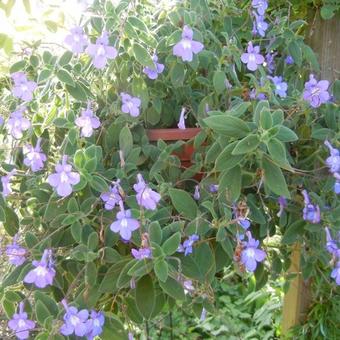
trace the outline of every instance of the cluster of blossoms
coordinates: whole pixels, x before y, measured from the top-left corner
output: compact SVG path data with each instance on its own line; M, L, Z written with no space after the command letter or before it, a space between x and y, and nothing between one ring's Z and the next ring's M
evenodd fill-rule
M177 250L177 252L183 252L185 256L186 256L192 253L193 251L193 247L194 243L198 241L199 240L199 236L195 234L194 234L190 236L189 237L189 238L182 243L184 244L180 244Z
M340 250L338 246L338 244L340 240L339 235L337 241L336 241L332 238L331 233L328 227L325 228L326 236L326 250L331 254L333 258L333 262L335 262L335 266L331 273L331 277L336 280L335 281L337 285L340 285Z
M253 29L252 31L253 35L260 35L261 37L265 37L265 33L268 28L268 24L264 19L265 12L268 8L268 4L267 0L252 0L252 5L253 9L252 14L255 20L253 22Z
M328 148L330 153L330 155L326 160L326 164L328 167L331 173L334 177L335 178L334 191L336 194L340 194L340 151L332 146L326 139L325 144Z
M60 329L61 334L67 336L74 335L78 337L85 337L89 340L93 340L94 338L102 333L105 320L105 315L101 312L96 312L94 309L90 312L85 309L78 311L77 307L69 306L68 305L65 299L61 301L63 305L66 312L63 317L64 322Z

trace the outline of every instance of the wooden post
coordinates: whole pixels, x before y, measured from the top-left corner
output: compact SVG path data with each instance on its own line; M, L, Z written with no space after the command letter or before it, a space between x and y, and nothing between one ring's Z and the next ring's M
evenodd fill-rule
M319 80L329 80L331 84L335 80L340 78L340 17L336 16L330 20L325 20L321 19L319 11L310 14L309 24L310 23L309 31L307 35L307 43L312 47L318 58L320 65L320 71ZM285 295L283 308L282 335L287 335L290 328L304 321L306 315L311 301L310 287L309 282L304 282L302 277L300 264L301 252L301 244L295 243L292 248L290 273L295 273L297 276L292 280L288 291Z

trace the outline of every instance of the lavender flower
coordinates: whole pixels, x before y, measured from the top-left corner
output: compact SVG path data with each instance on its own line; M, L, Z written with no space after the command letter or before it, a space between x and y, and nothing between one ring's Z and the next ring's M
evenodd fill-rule
M266 255L266 254L263 250L259 249L258 250L259 242L259 241L254 239L251 234L249 230L246 234L248 238L248 242L244 242L244 248L241 253L241 260L240 262L246 267L247 271L252 272L256 271L257 263L261 262L265 259Z
M147 67L143 68L143 72L148 76L148 78L153 80L158 78L158 75L162 73L164 70L164 64L158 63L158 58L156 54L152 57L152 59L154 63L154 68Z
M209 186L209 190L211 193L215 193L218 192L219 186L220 185L214 184L210 184Z
M2 194L5 198L6 197L12 193L12 190L10 184L11 178L15 175L16 171L16 169L12 169L7 175L1 177L2 189Z
M179 121L177 127L178 125L178 128L183 130L186 129L185 122L185 115L184 117L185 112L185 108L183 107L181 111Z
M11 113L9 119L7 123L7 126L8 130L12 136L16 139L20 139L23 135L23 131L24 131L30 128L31 124L29 120L23 116L23 114L26 109L26 107L22 107Z
M233 204L233 212L234 218L239 225L245 230L246 230L250 227L251 223L249 219L245 216L241 214L239 210L235 204Z
M70 30L70 34L65 37L65 42L70 48L73 53L78 54L79 54L85 51L84 50L88 42L86 36L82 27L78 26L76 26Z
M98 118L91 109L90 104L89 102L85 111L83 109L80 116L76 118L75 123L77 126L81 128L81 136L85 137L89 137L93 135L93 130L98 128L101 124Z
M335 173L340 171L340 151L332 146L328 140L327 140L323 143L328 147L330 154L330 156L326 159L326 163L329 168L331 173Z
M37 87L37 84L33 81L29 81L26 76L25 73L21 72L16 72L11 75L11 76L14 83L14 86L12 90L12 94L16 97L23 100L28 102L32 100L34 91Z
M183 286L185 295L190 293L195 290L195 287L193 285L191 280L184 280L183 282Z
M276 77L269 77L271 76L267 77L272 80L272 81L275 86L275 94L283 98L285 98L287 95L288 84L287 83L283 81L281 75L280 77L274 76Z
M292 56L290 55L288 55L285 59L285 63L288 65L290 65L294 63L294 60Z
M305 206L303 210L303 219L310 222L311 223L315 224L319 223L321 219L320 214L320 209L318 205L315 205L311 204L309 196L306 190L303 190L302 193L303 197L304 195L304 200Z
M309 81L305 83L305 89L303 93L303 99L309 102L312 107L316 108L327 102L330 98L330 96L327 90L329 86L329 82L327 80L323 80L319 81L319 82L315 79L313 74L311 74L309 78Z
M124 240L129 241L131 238L133 230L134 231L138 229L140 225L138 220L132 218L131 210L124 210L123 203L124 202L120 201L120 210L117 214L116 216L117 220L110 225L110 229L114 232L116 233L120 233L120 235L123 239Z
M195 190L193 196L195 200L199 200L200 198L200 189L199 185L195 185Z
M287 201L285 197L281 196L278 199L278 203L280 207L279 210L279 212L277 214L278 217L280 217L284 211L284 210L287 206Z
M23 161L25 165L31 167L32 172L36 172L40 170L44 167L44 163L47 159L46 155L43 153L40 147L41 140L42 139L38 138L36 146L34 147L31 145L27 145L23 148L23 152L25 156L24 161Z
M140 108L141 102L140 98L136 97L132 97L132 96L126 93L122 92L121 94L122 104L121 110L125 113L129 113L132 117L136 117L140 115Z
M336 194L340 194L340 175L339 173L335 173L333 174L336 179L336 181L334 185L334 191Z
M8 326L11 330L15 332L16 337L19 339L28 339L29 337L29 332L35 328L35 322L31 320L28 319L28 316L26 312L24 312L24 302L20 302L19 307L19 311L13 315L12 319L8 322Z
M72 193L72 186L77 184L80 180L80 175L76 172L72 172L72 166L66 163L67 161L67 157L65 154L62 158L62 162L57 164L55 170L56 168L56 173L49 175L47 179L48 183L57 190L57 194L62 197L66 197Z
M161 198L160 194L154 191L145 183L144 179L141 174L137 174L137 182L133 187L137 194L136 195L136 199L138 204L143 207L149 210L155 210L157 206L157 205Z
M258 93L258 95L256 89L252 89L249 93L249 98L252 99L264 100L267 99L266 95L263 93Z
M203 322L206 318L207 312L205 308L203 306L200 318L200 321Z
M186 25L183 27L182 38L173 48L173 53L174 55L182 58L182 61L187 61L191 62L193 59L193 54L197 54L203 50L204 46L203 44L197 41L193 40L193 30L188 26Z
M97 336L101 334L103 330L103 326L105 322L105 317L103 312L97 312L93 310L92 309L89 320L87 322L87 326L88 332L86 335L88 340L92 340Z
M140 248L139 250L135 249L133 249L132 248L131 253L135 259L140 260L153 257L152 256L152 252L150 248Z
M0 125L1 127L4 123L4 121L3 117L0 116Z
M268 8L268 4L267 0L252 0L252 7L257 10L258 14L260 15L264 15L267 8Z
M74 333L75 335L80 337L84 336L89 332L88 323L89 312L85 309L79 311L79 313L77 308L72 306L68 306L66 300L64 299L61 301L66 311L63 318L64 322L60 329L61 334L68 336Z
M331 273L331 277L335 279L337 285L340 285L340 261L338 261L335 268L333 269Z
M276 66L275 65L275 56L277 55L276 51L275 53L270 53L270 52L265 55L265 65L267 68L269 73L273 73L273 70L274 72Z
M33 260L32 265L36 268L29 271L24 278L24 283L33 283L36 287L40 288L44 288L48 286L53 284L53 280L56 274L54 267L53 269L52 255L52 251L49 249L45 249L42 257L40 261Z
M120 184L120 180L115 181L117 182L113 182L113 186L110 186L109 191L101 194L100 197L105 203L105 206L104 206L106 210L111 210L117 205L119 205L119 203L122 199L122 198L119 191L120 187L119 182Z
M194 243L199 240L199 236L195 234L194 234L190 236L189 237L189 238L183 242L183 244L179 246L178 250L176 251L180 252L184 252L185 257L193 252L192 246L193 248Z
M27 250L19 245L18 243L17 245L17 240L18 236L16 234L13 239L13 243L9 245L7 245L6 250L6 255L8 256L9 262L10 263L15 266L19 266L23 264L26 260Z
M108 33L104 30L101 37L97 38L96 42L95 44L89 43L88 47L86 49L86 53L90 55L92 57L92 61L95 68L99 69L103 69L106 66L108 59L115 59L117 56L117 50L113 47L107 45L109 44Z
M253 35L258 34L262 37L265 37L265 33L268 28L268 24L265 20L264 22L264 17L263 15L259 15L255 12L253 12L253 14L255 18L255 20L253 24Z
M260 47L258 46L253 47L253 46L252 42L249 42L248 45L247 49L247 53L243 53L241 56L241 61L246 64L247 64L247 68L252 71L253 71L257 70L258 66L258 65L262 65L264 62L264 58L260 53Z
M333 255L336 255L339 249L338 248L336 243L332 238L330 231L328 227L325 227L326 237L326 248L329 253Z

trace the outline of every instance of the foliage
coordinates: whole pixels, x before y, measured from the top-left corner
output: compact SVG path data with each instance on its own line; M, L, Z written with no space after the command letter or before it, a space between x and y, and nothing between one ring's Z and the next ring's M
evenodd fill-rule
M18 51L17 60L1 85L1 114L6 122L2 126L0 219L7 234L7 244L17 234L10 248L21 246L27 249L24 263L18 264L16 257L1 284L1 304L8 318L12 318L22 299L30 318L39 324L34 333L37 339L61 339L60 327L70 319L71 307L106 312L101 339L123 339L137 327L180 307L190 306L195 313L215 313L215 308L230 310L231 306L240 304L240 298L220 298L215 307L215 292L221 289L230 292L229 287L218 285L222 271L233 263L239 276L245 280L250 278L253 292L245 298L250 305L258 298L254 316L241 309L239 329L235 324L234 336L251 336L245 325L258 328L258 336L274 336L269 309L280 305L275 301L264 302L268 293L261 291L269 277L275 279L289 267L289 246L295 242L303 243L302 270L305 279L318 276L320 266L331 273L330 258L325 249L325 225L335 231L340 229L339 200L333 185L338 182L323 165L328 150L322 143L328 138L337 149L339 141L339 85L332 85L333 97L329 98L328 82L319 82L309 74L319 72L318 59L299 33L304 25L302 20L292 21L288 8L273 4L266 12L269 25L265 37L252 35L254 16L249 2L193 0L165 7L145 1L122 1L115 5L111 1L97 0L83 17L84 36L89 40L84 54L47 48L38 40L27 55ZM149 142L146 129L154 127L176 127L183 106L186 126L202 127L192 142L195 149L191 166L184 169L178 156L184 142L167 143L161 140L156 143ZM197 43L191 61L185 60L185 52L174 53L174 47L183 40L183 45ZM41 163L36 170L27 156L40 142L39 157ZM165 67L153 80L147 75L155 68L154 53ZM200 331L212 334L223 331L218 323L208 326L208 321ZM34 276L34 267L45 271L46 281ZM254 73L250 65L255 51L257 55ZM196 184L199 189L199 197L193 197ZM294 64L285 61L291 55Z

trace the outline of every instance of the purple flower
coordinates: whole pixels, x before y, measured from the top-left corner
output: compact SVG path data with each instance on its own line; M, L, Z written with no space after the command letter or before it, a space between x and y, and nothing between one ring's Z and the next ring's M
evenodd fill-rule
M155 210L157 206L157 205L161 198L160 194L155 191L154 191L145 183L144 179L141 174L137 174L137 182L133 187L136 192L136 199L138 204L143 207L149 210Z
M4 121L3 117L0 116L0 125L1 127L4 123Z
M276 77L269 77L271 76L267 77L272 80L272 81L275 86L275 94L283 98L284 98L287 96L286 91L287 93L288 86L286 82L282 81L282 77L280 76L281 77L274 76Z
M81 128L81 136L86 137L91 137L93 133L93 129L96 129L101 125L99 120L97 116L95 115L91 109L90 104L89 102L85 111L83 109L80 116L76 118L75 122L77 126Z
M158 78L158 75L162 73L164 70L164 64L158 63L157 64L158 58L156 54L152 57L152 59L154 62L154 68L147 67L143 68L143 72L148 76L148 78L153 80Z
M119 203L122 199L122 198L119 191L120 187L119 182L120 184L120 180L115 181L113 182L113 186L110 186L109 191L101 194L100 197L105 203L105 206L104 206L106 210L111 210L117 205L119 205Z
M53 268L52 255L52 251L49 249L45 249L42 257L40 261L33 260L32 265L36 268L29 271L24 278L24 283L34 283L36 287L40 288L44 288L48 286L48 285L52 285L54 277L55 277L56 273L55 269Z
M334 191L336 194L340 194L340 175L339 173L335 173L333 174L336 179L336 181L334 185Z
M203 306L200 318L200 321L203 322L206 318L207 312L205 308Z
M103 312L97 312L93 310L92 309L89 320L87 322L87 326L88 332L86 335L88 340L92 340L95 337L101 334L103 330L103 326L105 322L105 317Z
M256 89L252 89L249 93L249 98L252 99L256 99L263 100L267 99L266 95L263 93L258 93L258 95Z
M327 140L323 143L328 147L330 154L330 156L326 159L326 163L329 168L331 173L335 173L340 171L340 151L332 146L328 140Z
M336 243L332 238L330 231L327 226L326 228L325 226L326 238L326 248L329 253L333 255L336 255L339 249L338 248Z
M201 42L195 41L193 39L193 30L188 26L186 25L183 27L182 38L173 48L173 55L177 56L182 58L182 61L187 61L191 62L193 59L193 54L197 54L203 50L204 46Z
M267 0L252 0L252 7L257 10L258 14L260 15L264 15L267 8L268 8L268 4Z
M15 175L16 171L16 169L12 169L7 175L1 177L2 189L2 194L5 198L6 197L12 193L12 190L10 184L11 178Z
M340 261L338 261L335 268L333 269L331 273L331 277L335 279L337 285L340 285Z
M87 38L82 27L76 26L70 30L70 34L65 37L65 42L70 48L73 53L78 54L82 53L84 50L88 42L87 43Z
M134 337L131 331L130 333L129 331L128 336L128 340L134 340Z
M304 195L304 200L305 206L303 210L303 219L310 222L311 223L316 224L320 222L321 218L320 213L320 209L318 205L315 205L311 204L309 196L306 190L303 190L302 193L303 197Z
M249 42L248 45L247 49L247 53L243 53L241 57L241 61L246 64L247 64L247 68L252 71L253 71L257 70L258 66L258 65L262 65L264 62L264 58L260 53L260 47L258 46L253 47L253 46L252 42Z
M26 109L26 107L22 107L11 113L9 119L7 123L7 126L8 130L14 138L18 139L22 138L23 134L23 130L24 131L30 128L31 124L29 120L23 116L23 113Z
M288 65L290 65L294 63L294 60L292 56L290 55L288 55L285 59L285 63Z
M140 108L141 102L140 98L136 97L132 97L132 96L126 93L122 92L121 94L122 104L121 110L125 113L129 113L132 117L136 117L140 115Z
M210 184L209 186L209 190L211 193L215 193L218 192L219 186L220 185L214 184Z
M124 202L120 201L120 210L117 214L116 216L117 220L110 225L110 228L113 232L118 233L119 231L121 238L122 236L123 240L129 241L131 238L133 230L134 231L138 229L140 225L139 221L131 217L132 216L131 211L132 210L124 210L123 203Z
M152 252L150 248L140 248L139 250L135 249L133 249L132 248L131 253L135 259L142 260L142 259L151 258L152 254Z
M92 61L95 68L99 69L103 69L106 65L108 59L115 59L117 55L117 50L113 47L107 45L109 44L108 33L104 30L101 37L97 38L96 42L95 44L89 43L88 47L86 49L86 53L90 55L92 57Z
M33 96L33 91L36 89L37 85L34 81L29 81L26 76L25 73L21 72L16 72L11 75L11 76L14 83L14 86L12 90L12 94L16 97L23 100L28 102L32 100Z
M327 80L323 80L319 81L319 82L315 79L313 74L311 74L309 78L309 81L305 83L305 89L303 93L303 99L309 102L312 107L316 108L327 102L330 98L330 96L327 90L329 86L329 82Z
M280 207L279 210L279 212L277 214L278 217L280 217L284 211L284 210L287 206L287 201L285 197L281 196L278 199L278 203Z
M255 271L257 266L257 262L261 262L265 259L266 255L266 254L263 250L259 249L258 250L259 242L259 241L254 239L251 234L249 230L246 234L248 238L248 242L244 242L244 245L246 247L242 250L241 255L241 260L240 262L246 267L247 271L251 272Z
M32 168L30 169L34 172L41 170L44 166L44 163L47 159L46 155L43 153L40 147L41 140L42 139L38 138L36 146L34 148L32 145L28 145L24 146L23 151L23 152L26 157L24 159L24 164Z
M241 214L239 210L238 210L236 205L234 203L233 205L233 210L234 218L239 225L244 229L246 230L250 227L251 223L249 219L246 216L242 215Z
M189 294L196 289L195 288L193 285L191 280L184 280L183 283L184 292L185 294Z
M13 315L12 319L8 322L8 326L11 330L15 332L16 337L19 339L28 339L29 337L29 331L34 329L35 327L35 322L31 320L28 319L28 316L26 312L24 312L24 302L20 302L19 307L19 311Z
M183 107L181 111L179 121L177 127L178 125L178 128L183 130L186 129L185 122L185 115L184 117L185 112L185 108Z
M88 321L89 313L87 309L83 309L78 312L77 308L72 306L68 306L66 300L64 299L61 301L66 311L63 318L64 322L60 329L61 334L68 336L74 333L75 335L80 337L85 336L89 332L88 325Z
M19 245L18 243L17 245L17 235L15 235L13 239L13 243L9 245L7 245L6 250L6 255L8 256L9 262L10 263L15 266L19 266L23 264L26 260L27 250Z
M199 240L199 236L195 234L194 234L190 236L189 237L189 238L183 242L183 244L179 246L178 250L176 251L180 252L184 252L185 257L193 252L192 246L193 248L194 243Z
M199 200L200 198L200 189L199 185L195 185L195 190L193 196L195 200Z
M264 17L263 15L259 15L255 12L253 12L253 14L255 18L255 20L253 24L253 35L258 34L262 37L265 37L265 33L268 28L268 24L265 20L264 22Z
M56 173L49 175L47 179L48 183L57 190L57 194L62 197L66 197L72 193L72 186L77 184L80 180L80 175L76 172L72 172L72 166L66 163L67 161L67 157L65 154L62 158L62 162L57 164L55 168Z
M267 53L265 56L265 65L267 68L269 73L272 73L275 69L275 55L276 57L277 53Z

